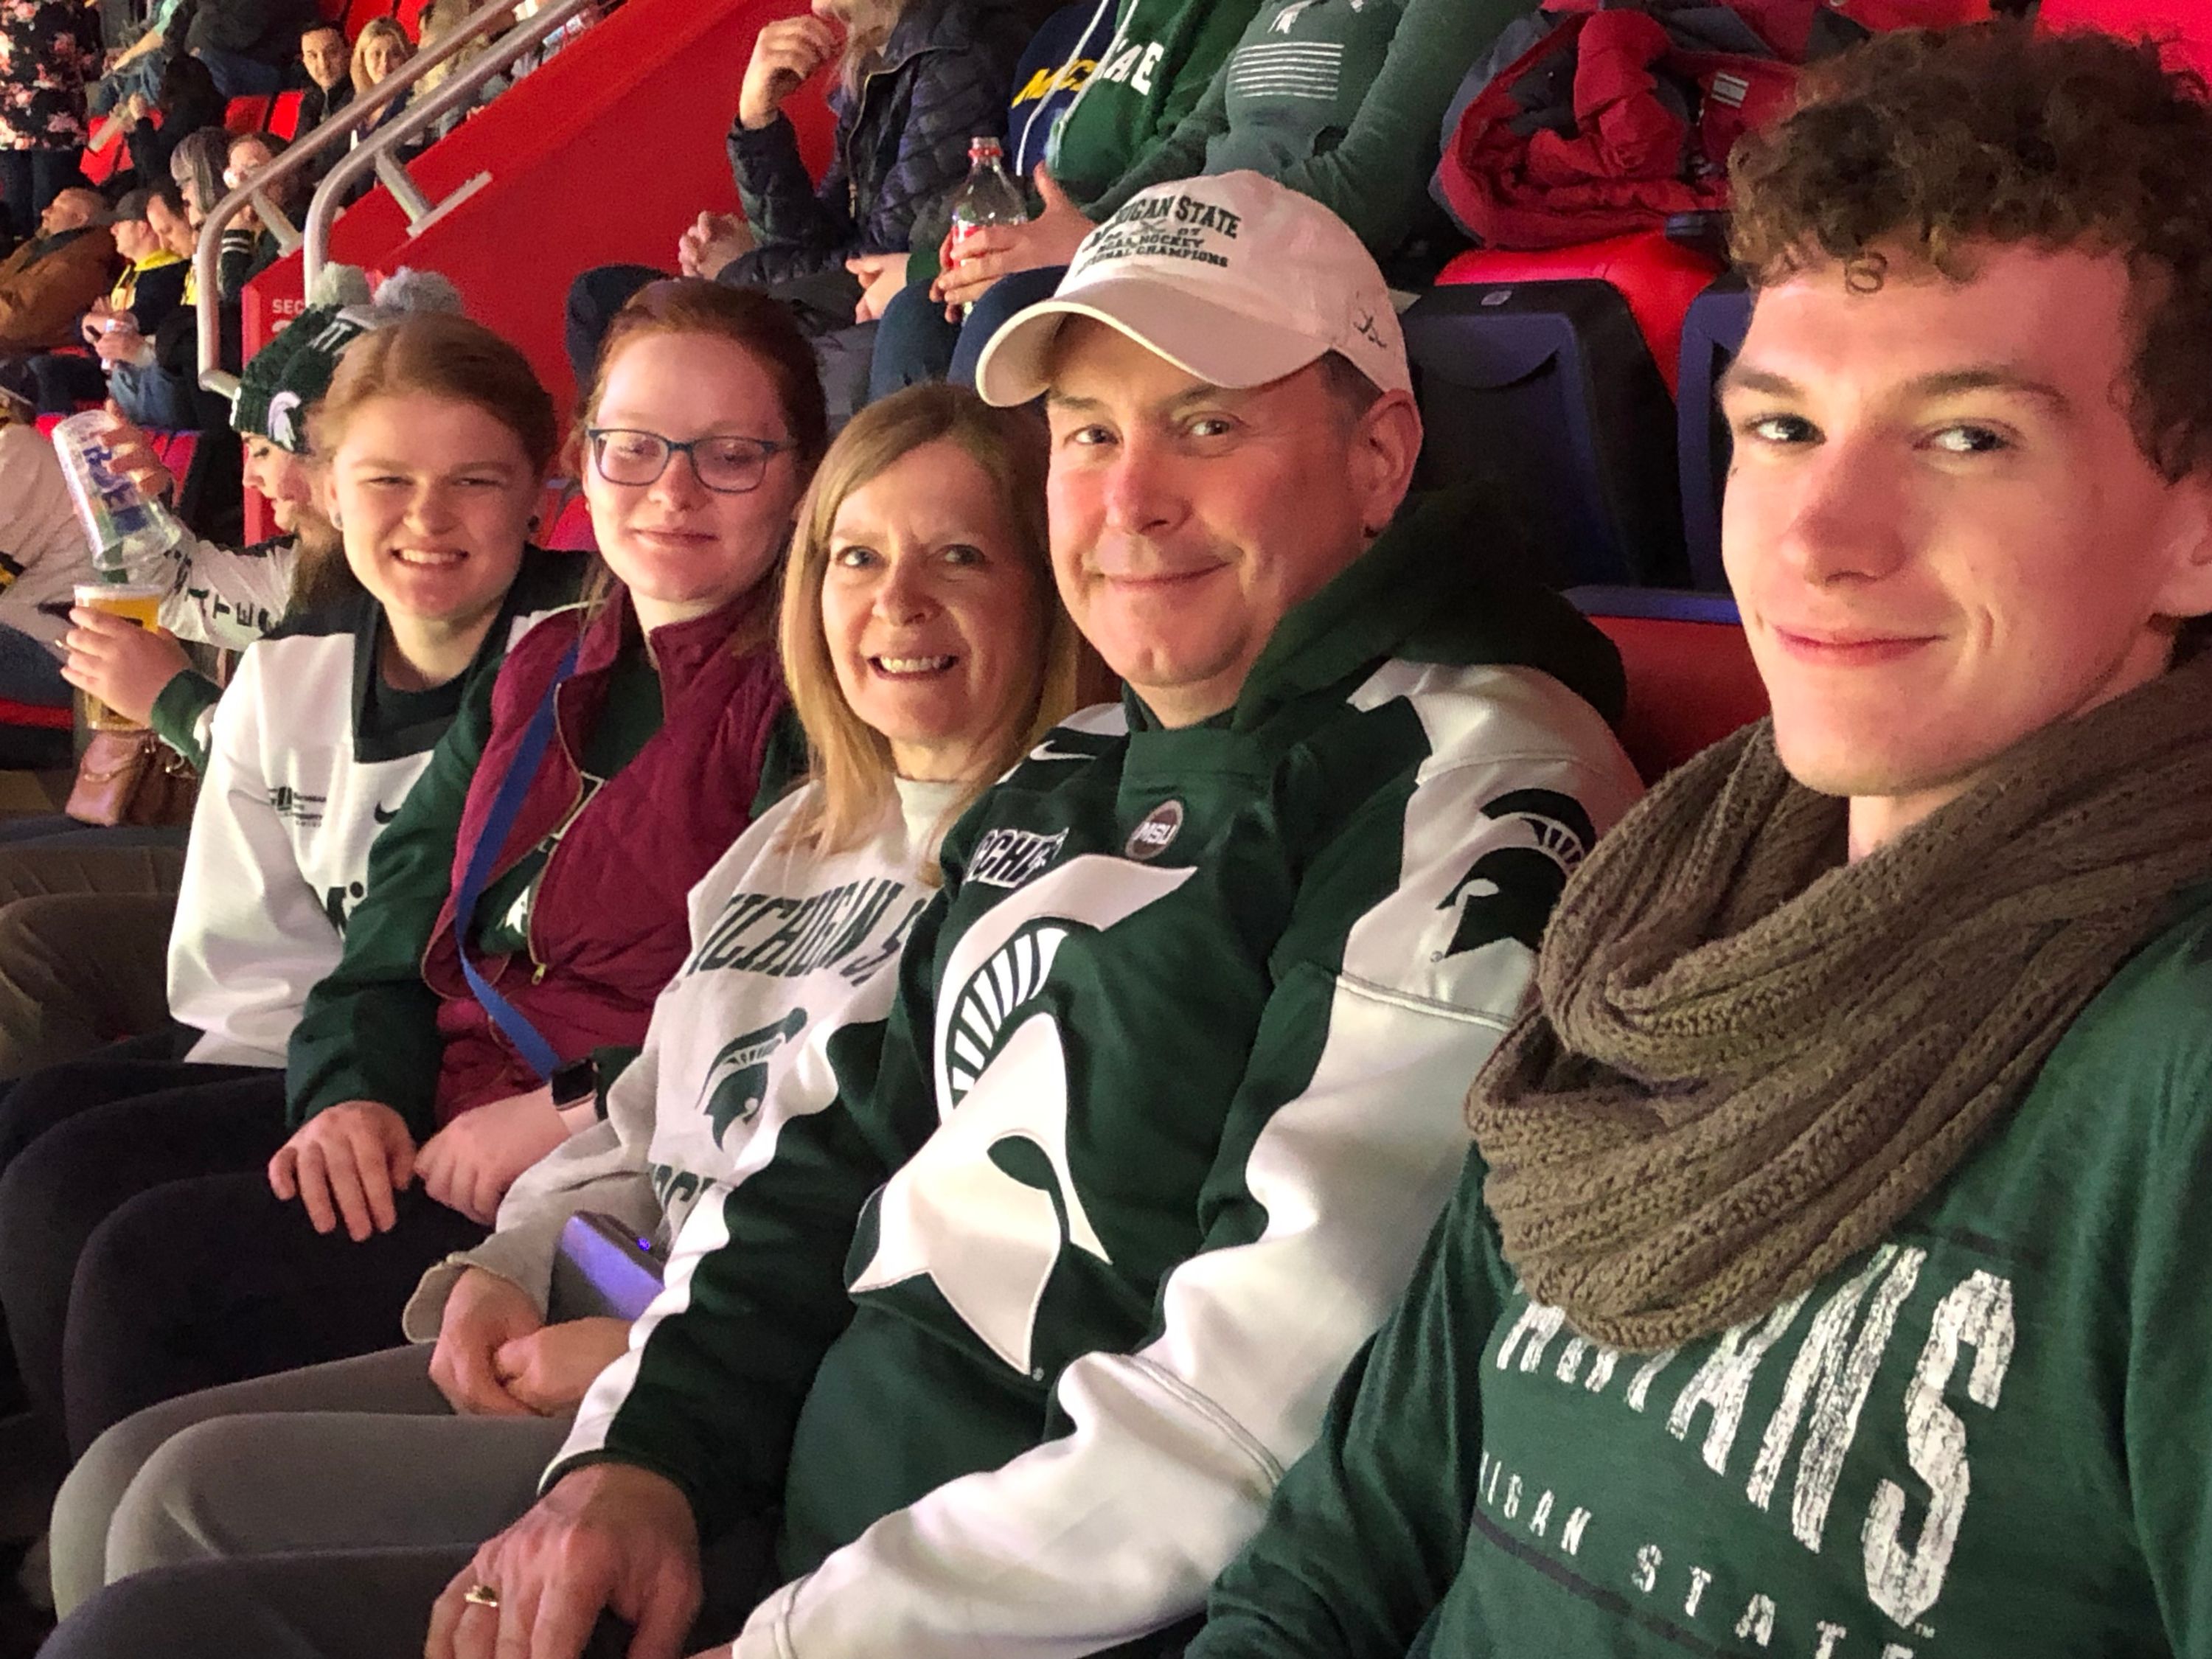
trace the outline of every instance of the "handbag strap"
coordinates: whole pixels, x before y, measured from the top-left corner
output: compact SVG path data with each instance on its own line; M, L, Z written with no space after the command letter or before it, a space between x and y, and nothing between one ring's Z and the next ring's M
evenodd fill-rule
M581 638L569 645L508 764L467 860L455 900L456 940L460 964L467 984L491 1019L538 1076L549 1079L562 1063L559 1054L538 1028L490 984L471 959L469 943L471 921L500 852L553 735L556 721L556 695L561 684L574 672Z

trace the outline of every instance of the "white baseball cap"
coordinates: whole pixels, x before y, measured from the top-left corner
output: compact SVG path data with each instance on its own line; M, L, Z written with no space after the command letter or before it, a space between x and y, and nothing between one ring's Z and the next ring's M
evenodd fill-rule
M1052 343L1066 317L1088 317L1109 325L1204 382L1232 389L1260 386L1287 375L1336 350L1384 392L1412 389L1402 334L1381 270L1350 228L1322 204L1255 172L1237 171L1155 186L1135 196L1085 237L1053 297L1018 312L987 343L978 362L976 387L987 402L1001 406L1026 403L1048 388Z

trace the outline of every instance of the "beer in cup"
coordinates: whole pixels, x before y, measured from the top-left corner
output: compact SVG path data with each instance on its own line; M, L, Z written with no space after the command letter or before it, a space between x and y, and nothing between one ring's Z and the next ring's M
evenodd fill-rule
M159 605L166 590L159 585L107 582L78 584L75 589L75 602L78 606L125 617L143 629L158 627ZM139 723L109 708L90 692L82 694L85 726L94 731L139 730Z

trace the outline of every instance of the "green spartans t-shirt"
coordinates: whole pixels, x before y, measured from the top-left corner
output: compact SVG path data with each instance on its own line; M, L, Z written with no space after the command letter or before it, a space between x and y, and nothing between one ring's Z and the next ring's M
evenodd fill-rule
M1322 1447L1290 1473L1260 1539L1220 1583L1212 1625L1190 1659L1337 1653L1451 1656L1788 1656L1790 1659L2114 1659L2212 1653L2212 905L2197 891L2179 923L2133 959L2073 1024L2024 1101L1883 1243L1761 1319L1673 1352L1632 1356L1587 1340L1515 1284L1471 1168L1406 1303L1340 1395Z

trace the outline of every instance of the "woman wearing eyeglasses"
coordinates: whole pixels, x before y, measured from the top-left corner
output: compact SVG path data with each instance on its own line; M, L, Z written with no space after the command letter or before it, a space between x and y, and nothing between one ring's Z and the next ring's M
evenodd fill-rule
M378 1267L412 1257L411 1276L452 1246L422 1243L455 1212L486 1225L513 1179L574 1131L599 1121L603 1089L643 1042L654 997L683 963L688 893L803 761L774 644L775 580L799 501L827 439L813 357L785 311L759 295L680 281L641 292L611 330L579 432L584 484L605 568L579 605L554 614L516 642L497 675L470 699L372 853L364 895L342 894L346 932L340 964L309 993L287 1052L287 1107L295 1131L258 1176L216 1176L167 1188L110 1218L87 1248L72 1293L66 1395L73 1448L137 1407L197 1388L360 1352L396 1325L400 1304ZM441 580L449 553L393 522L392 556L403 576ZM248 1294L220 1271L226 1261L258 1263ZM418 1179L433 1206L395 1202Z

